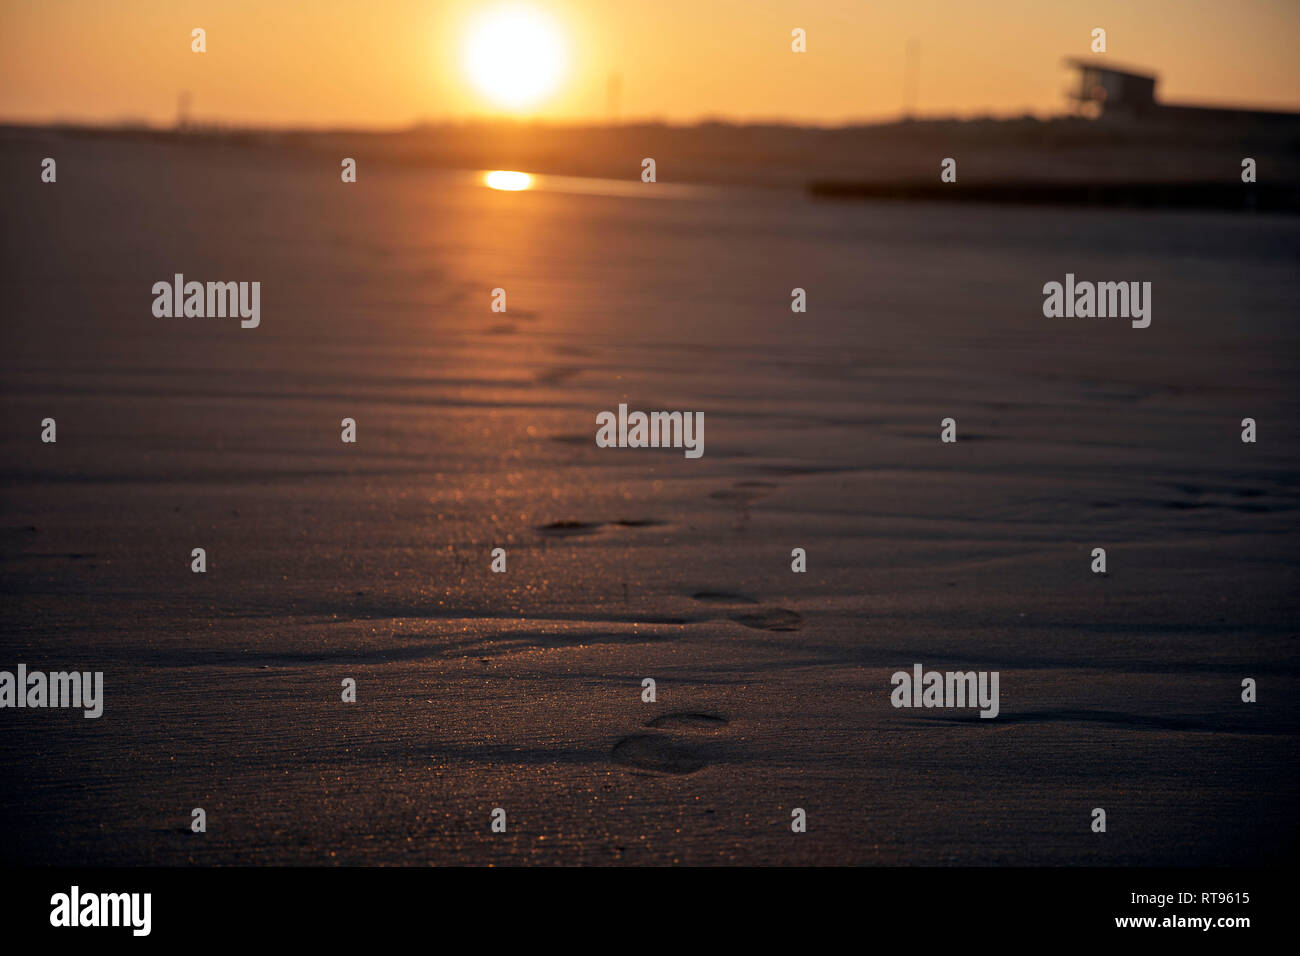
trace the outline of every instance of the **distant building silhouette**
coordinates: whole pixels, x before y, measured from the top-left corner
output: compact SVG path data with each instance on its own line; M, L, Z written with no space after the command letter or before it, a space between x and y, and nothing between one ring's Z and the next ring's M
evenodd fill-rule
M1104 61L1094 58L1069 58L1066 63L1079 71L1079 86L1070 96L1082 113L1099 117L1206 122L1300 122L1300 113L1211 106L1165 104L1157 102L1155 91L1157 80L1156 75L1101 65Z
M1070 95L1084 112L1097 114L1122 112L1133 116L1152 112L1156 107L1155 96L1156 76L1112 68L1099 65L1097 60L1074 58L1066 62L1080 71L1078 90Z

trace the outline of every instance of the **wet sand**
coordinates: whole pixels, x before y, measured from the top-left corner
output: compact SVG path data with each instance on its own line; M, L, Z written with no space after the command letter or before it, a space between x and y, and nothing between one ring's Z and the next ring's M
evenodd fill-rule
M0 859L41 864L1244 864L1285 861L1296 851L1298 347L1300 222L1280 216L817 202L793 190L712 189L683 199L486 189L461 174L361 163L357 185L339 184L337 160L293 151L17 136L0 141L4 286L0 666L105 671L105 713L0 710ZM889 676L912 665L1001 672L1001 714L891 708ZM619 406L705 412L705 454L595 447L595 414ZM1065 276L1153 282L1153 322L1043 318L1041 286ZM179 272L198 280L261 280L263 321L154 318L150 286ZM44 155L58 156L58 184L38 183ZM939 420L957 419L959 442L939 443ZM1092 548L1107 548L1109 574L1089 572ZM489 572L491 548L508 549L508 573ZM208 833L189 832L190 808L207 809ZM341 418L357 419L359 443L340 443ZM1240 703L1241 678L1259 681L1259 702ZM190 573L191 548L207 548L207 574ZM38 440L45 416L58 419L58 444ZM791 808L807 809L808 833L790 833ZM790 313L793 287L808 289L808 313ZM1245 416L1259 421L1258 444L1238 439ZM339 702L342 678L357 679L358 703ZM807 549L808 573L790 572L791 548ZM1090 832L1091 808L1107 809L1108 833ZM507 809L508 832L489 832L492 808ZM642 678L658 681L657 703L641 702ZM489 311L495 287L507 289L508 312Z

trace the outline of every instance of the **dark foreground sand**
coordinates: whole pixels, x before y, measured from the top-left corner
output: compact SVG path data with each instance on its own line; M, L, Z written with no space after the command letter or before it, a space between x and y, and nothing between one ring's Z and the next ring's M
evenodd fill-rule
M11 137L0 145L3 258L0 667L104 670L106 713L0 710L0 858L9 863L516 863L1221 864L1283 861L1296 851L1298 401L1300 221L1248 216L816 203L793 192L718 191L683 200L490 191L452 174L363 165L356 186L339 184L337 159L253 149ZM1001 672L1001 716L891 708L889 675L912 665ZM705 411L705 455L595 448L595 413L618 405ZM178 271L194 278L262 281L262 327L244 331L231 319L154 319L150 286ZM1065 276L1154 282L1153 324L1042 317L1040 286ZM58 185L37 182L43 155L58 156ZM1089 573L1094 546L1108 548L1110 575ZM342 417L358 420L360 444L339 442ZM488 572L494 546L509 549L507 575ZM207 809L209 833L189 833L190 808ZM1242 677L1259 680L1259 703L1239 702ZM43 417L58 419L58 445L38 441ZM958 419L959 443L938 442L944 416ZM808 810L809 833L790 833L791 807ZM808 289L809 313L789 312L793 286ZM507 809L509 832L490 834L489 811ZM1258 444L1238 440L1244 416L1259 421ZM360 702L340 703L340 680L357 679ZM1089 832L1091 808L1108 810L1108 833ZM809 573L790 573L794 546L808 549ZM208 549L207 575L188 570L195 546ZM640 702L644 676L658 679L658 703ZM496 286L507 288L509 312L488 311Z

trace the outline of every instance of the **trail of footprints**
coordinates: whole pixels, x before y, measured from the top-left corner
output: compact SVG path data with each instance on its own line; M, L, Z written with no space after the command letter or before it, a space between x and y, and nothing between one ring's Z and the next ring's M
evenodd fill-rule
M652 733L641 732L620 738L612 747L611 757L615 763L638 770L666 774L690 774L707 766L725 752L730 721L720 714L701 711L674 711L656 716L642 725ZM730 610L728 619L752 628L775 631L794 631L800 628L803 619L795 612L784 608L760 606L756 600L747 596L728 592L700 591L691 595L698 603L724 606Z
M725 592L699 591L692 595L693 599L704 604L731 605L728 619L753 629L781 632L798 631L802 626L802 618L796 611L774 606L760 606L758 601L745 595ZM554 538L580 537L598 534L606 530L649 528L666 526L666 522L649 519L624 519L613 521L584 521L573 519L560 519L534 528L543 537ZM712 499L739 504L743 509L781 486L767 481L736 481L731 488L716 490L708 495Z
M725 752L730 722L724 715L702 711L674 711L651 718L643 726L652 732L636 733L619 739L612 747L611 758L616 763L636 770L667 774L690 774L707 766ZM752 628L777 631L797 631L803 622L799 614L784 608L761 606L755 599L744 595L717 591L699 591L691 597L702 604L718 605L729 609L728 619Z

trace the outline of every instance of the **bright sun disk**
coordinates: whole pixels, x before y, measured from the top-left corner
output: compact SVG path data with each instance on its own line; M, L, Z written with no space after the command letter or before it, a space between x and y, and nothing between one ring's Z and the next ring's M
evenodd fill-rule
M486 98L500 107L517 110L535 105L554 90L562 73L565 57L565 47L559 31L549 19L537 11L524 6L506 6L487 11L472 23L467 36L464 55L465 70L474 87Z

